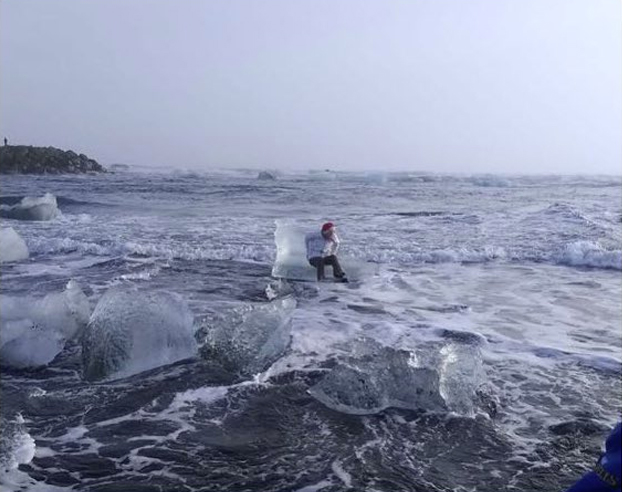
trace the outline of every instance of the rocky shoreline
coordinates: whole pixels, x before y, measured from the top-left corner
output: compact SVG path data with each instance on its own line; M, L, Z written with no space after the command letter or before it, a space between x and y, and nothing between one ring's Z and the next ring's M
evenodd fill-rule
M105 168L96 161L83 154L78 154L70 150L66 151L52 147L46 147L3 145L0 149L0 174L67 174L100 173L106 172Z

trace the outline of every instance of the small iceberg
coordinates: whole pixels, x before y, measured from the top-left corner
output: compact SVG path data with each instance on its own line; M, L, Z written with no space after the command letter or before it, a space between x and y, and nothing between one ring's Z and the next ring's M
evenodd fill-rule
M449 341L423 347L415 351L398 349L382 346L376 341L364 338L352 344L352 356L341 361L318 383L308 390L311 395L326 406L339 412L358 415L376 414L390 407L414 410L437 411L451 411L464 415L472 415L481 399L480 393L485 381L478 344L468 340L466 344L448 337Z
M316 269L309 264L306 255L305 235L313 230L313 224L305 230L299 225L290 220L277 219L275 233L276 257L272 271L272 277L291 280L316 281ZM339 255L339 260L349 279L353 280L373 275L376 269L374 265ZM327 267L326 273L328 277L332 276L331 267ZM319 230L319 220L314 226Z
M154 292L144 293L125 288L114 288L107 291L98 302L90 318L82 340L84 377L88 380L124 377L169 364L194 356L197 350L194 334L193 316L187 304L179 295L166 292Z
M488 174L484 175L475 175L470 177L469 180L473 185L483 187L511 187L511 181L501 176Z
M69 281L63 292L49 294L42 299L23 298L7 296L0 296L0 326L2 335L0 343L0 361L2 365L19 368L29 368L42 366L48 364L62 351L67 340L76 337L87 324L90 313L90 304L85 294L75 281Z
M17 220L42 221L52 220L60 214L57 203L56 197L50 193L46 193L43 197L25 197L18 203L14 205L0 205L0 217Z
M228 371L235 374L247 376L258 373L266 369L282 355L290 345L291 337L291 320L297 302L289 296L268 303L254 304L245 304L203 321L198 337L202 346L200 351L203 358L218 362Z
M348 414L362 415L378 413L390 407L406 408L415 410L422 409L436 411L445 411L447 407L440 393L440 375L433 369L414 366L410 352L387 347L377 348L370 345L369 352L359 357L353 357L340 363L317 384L308 390L310 394L329 408Z
M18 233L13 228L9 227L0 229L0 263L18 261L29 258L29 251L24 241Z
M260 180L276 180L276 176L275 173L266 171L260 171L257 178Z

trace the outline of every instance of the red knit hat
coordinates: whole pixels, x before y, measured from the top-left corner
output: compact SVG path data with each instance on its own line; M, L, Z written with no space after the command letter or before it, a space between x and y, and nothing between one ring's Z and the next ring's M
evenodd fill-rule
M334 224L331 222L326 222L328 223L324 223L321 229L322 232L325 232L334 227Z

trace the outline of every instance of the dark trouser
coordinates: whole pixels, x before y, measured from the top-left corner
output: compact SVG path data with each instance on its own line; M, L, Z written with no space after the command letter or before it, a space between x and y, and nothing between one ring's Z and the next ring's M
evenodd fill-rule
M335 255L331 255L326 257L314 257L309 259L309 263L317 269L317 279L320 280L324 279L324 269L325 265L331 265L333 269L333 274L335 278L342 278L345 276L345 272L342 269L336 256Z

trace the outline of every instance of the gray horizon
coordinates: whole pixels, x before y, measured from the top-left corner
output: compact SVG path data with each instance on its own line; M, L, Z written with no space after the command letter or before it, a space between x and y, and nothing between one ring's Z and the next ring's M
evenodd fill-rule
M84 153L102 163L203 170L237 168L297 171L328 168L337 171L415 171L447 173L622 175L622 4L615 0L454 0L430 1L326 0L205 1L135 0L1 0L0 7L0 135L12 144L53 146Z

